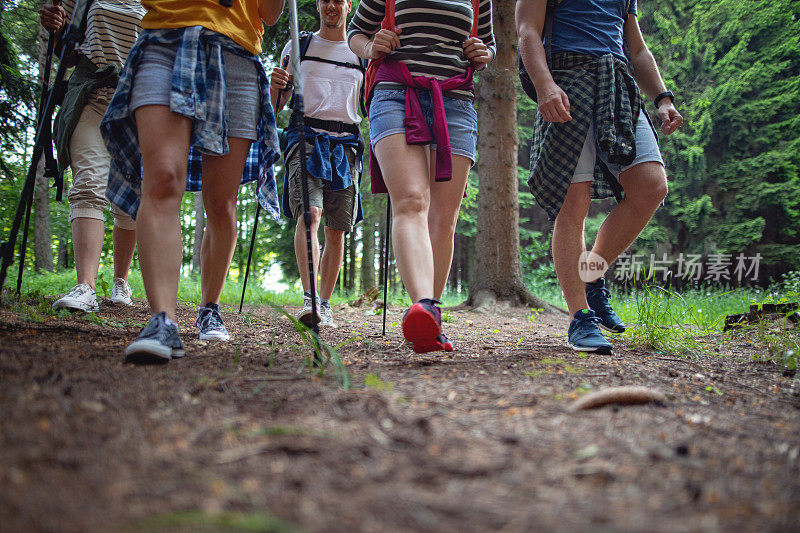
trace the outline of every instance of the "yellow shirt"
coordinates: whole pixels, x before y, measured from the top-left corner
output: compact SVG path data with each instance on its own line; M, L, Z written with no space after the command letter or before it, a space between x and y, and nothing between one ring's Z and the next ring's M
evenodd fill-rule
M262 50L263 25L258 10L258 0L233 0L233 5L229 8L220 5L219 0L142 0L141 4L148 10L142 21L142 28L149 29L180 28L192 26L201 26L229 37L235 42L255 55L260 54Z

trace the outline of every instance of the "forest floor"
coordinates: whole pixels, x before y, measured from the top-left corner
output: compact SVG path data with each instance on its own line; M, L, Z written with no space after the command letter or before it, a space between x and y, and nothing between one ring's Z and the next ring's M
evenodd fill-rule
M754 347L745 334L703 339L711 353L681 356L658 353L617 339L613 356L581 355L565 346L566 317L513 309L488 315L457 307L446 311L445 330L456 345L455 353L416 355L404 345L399 324L404 309L389 308L386 337L381 336L381 318L368 308L334 307L339 328L322 330L324 342L337 347L351 383L347 389L333 362L318 373L305 364L312 351L286 317L270 306L223 312L233 340L223 345L196 340L193 309L184 303L178 311L187 357L157 367L124 364L122 351L147 320L146 302L138 299L131 309L102 304L98 315L57 316L21 306L0 308L0 529L7 531L218 531L236 529L287 531L418 531L650 530L689 531L797 529L800 525L800 403L792 377L775 365L753 361ZM586 393L618 385L642 385L666 394L667 402L571 412L569 403Z

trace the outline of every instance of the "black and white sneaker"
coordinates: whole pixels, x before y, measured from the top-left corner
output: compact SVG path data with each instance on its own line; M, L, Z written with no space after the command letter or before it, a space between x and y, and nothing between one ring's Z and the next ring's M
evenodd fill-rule
M209 303L205 307L198 308L198 317L196 321L196 326L199 331L199 340L209 340L230 341L230 336L221 318L219 305L215 303Z
M320 321L319 325L322 326L334 328L337 328L337 325L333 319L332 314L332 310L331 306L329 302L322 302L319 306Z
M313 329L316 325L320 323L321 317L319 296L316 297L317 309L317 313L313 313L312 300L311 296L308 292L304 294L304 304L301 310L297 313L296 318L297 320L309 329Z
M172 322L167 322L166 314L162 312L153 316L134 342L128 345L125 351L126 361L136 364L150 364L165 363L171 359L180 358L185 355L184 348L179 336L177 325Z

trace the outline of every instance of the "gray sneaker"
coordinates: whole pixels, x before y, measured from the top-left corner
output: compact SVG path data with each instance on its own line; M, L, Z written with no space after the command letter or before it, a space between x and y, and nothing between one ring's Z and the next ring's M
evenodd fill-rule
M63 308L79 310L87 312L97 312L99 308L97 301L95 290L85 283L81 283L72 288L69 292L54 302L52 307L55 309Z
M166 323L166 313L162 312L152 316L147 325L142 330L136 340L125 349L126 361L136 364L150 364L163 363L173 359L180 358L185 355L184 348L179 336L177 325Z
M311 330L316 325L320 323L321 315L319 307L319 298L317 298L317 314L313 313L312 306L312 300L310 296L304 295L304 303L303 307L296 316L297 320Z
M132 290L128 282L124 279L115 277L113 280L110 301L116 305L132 306Z
M336 328L337 326L332 317L332 310L329 302L327 303L324 302L320 304L320 326Z
M205 307L198 308L198 317L196 321L196 326L199 330L199 340L209 340L230 341L230 336L221 318L219 305L215 303L209 303Z

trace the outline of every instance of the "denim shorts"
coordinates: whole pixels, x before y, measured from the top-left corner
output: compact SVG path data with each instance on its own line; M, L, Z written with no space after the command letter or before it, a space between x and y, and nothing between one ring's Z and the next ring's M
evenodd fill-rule
M636 157L630 165L611 164L608 160L608 154L604 152L599 153L600 158L618 180L620 173L643 162L656 162L664 164L661 156L656 137L652 130L644 110L641 109L636 127ZM591 182L594 178L595 161L598 151L595 136L594 124L591 124L572 178L571 183Z
M257 141L257 126L260 113L260 89L257 70L251 60L223 50L225 66L227 136ZM173 68L178 49L154 43L150 43L144 47L133 81L130 108L132 112L137 108L146 105L170 105Z
M405 133L403 122L405 115L405 89L385 89L379 87L375 89L369 112L369 130L372 147L382 139L392 134ZM477 114L471 102L466 100L444 97L444 105L452 154L467 157L474 163L475 159L477 132ZM431 92L427 90L418 90L419 100L429 129L433 132L433 116ZM431 150L436 150L435 139L430 145Z

